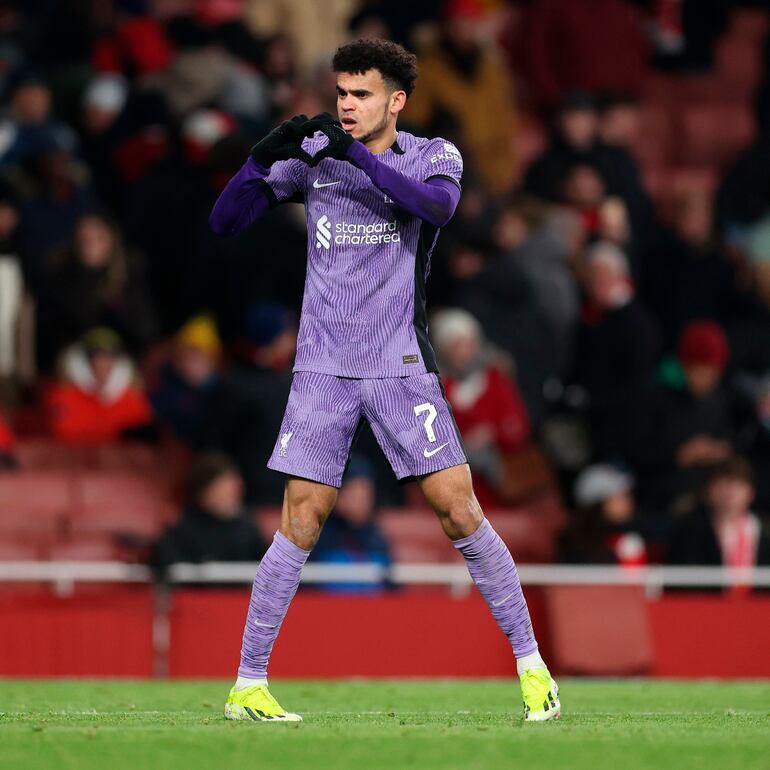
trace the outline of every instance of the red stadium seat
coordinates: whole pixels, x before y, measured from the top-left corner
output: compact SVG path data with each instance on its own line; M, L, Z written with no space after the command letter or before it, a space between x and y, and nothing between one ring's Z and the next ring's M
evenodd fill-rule
M24 542L20 542L12 539L8 540L4 539L0 539L0 561L34 561L41 558L41 548L32 543Z
M71 477L65 473L49 471L20 471L22 472L0 474L0 532L18 535L52 535L61 530L73 506L73 489Z
M79 474L76 487L77 495L76 507L71 520L71 532L78 535L110 532L128 534L144 537L151 537L159 533L165 525L176 517L179 509L168 483L155 477L133 472L121 471L95 471Z
M74 540L70 542L61 542L51 545L46 551L47 559L53 561L109 561L120 559L123 555L111 537L92 537Z
M74 470L89 466L89 457L92 453L91 448L67 445L49 438L23 438L18 441L16 448L16 453L21 468L31 470Z
M684 164L724 164L752 143L756 129L753 113L749 105L719 104L710 104L690 105L684 108L681 116L683 125L682 144L678 156Z

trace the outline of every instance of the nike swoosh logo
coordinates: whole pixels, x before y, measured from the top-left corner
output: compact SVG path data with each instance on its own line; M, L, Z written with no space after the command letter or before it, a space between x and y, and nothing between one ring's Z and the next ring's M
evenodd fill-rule
M503 604L513 597L515 592L513 592L508 595L502 599L498 601L492 601L492 606L497 607L501 606Z
M340 180L332 182L326 183L320 183L317 178L313 183L313 187L316 189L320 189L326 187L336 185L340 183Z
M258 627L270 628L274 628L275 626L271 624L267 624L259 622L258 620L254 620L254 625Z
M440 446L429 451L426 447L423 452L425 458L429 458L435 454L440 451L448 445L448 441Z

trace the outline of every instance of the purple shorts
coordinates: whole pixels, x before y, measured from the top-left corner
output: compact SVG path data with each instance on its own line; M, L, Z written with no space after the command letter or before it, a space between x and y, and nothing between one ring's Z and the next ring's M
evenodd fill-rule
M398 479L423 475L467 462L461 439L439 378L435 373L379 379L351 379L307 371L294 373L291 390L279 435L268 465L273 470L339 487L357 428L361 420L367 421Z

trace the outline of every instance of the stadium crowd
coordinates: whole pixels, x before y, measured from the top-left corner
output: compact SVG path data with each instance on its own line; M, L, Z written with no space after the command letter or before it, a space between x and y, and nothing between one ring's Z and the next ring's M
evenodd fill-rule
M770 512L770 186L770 37L764 4L694 0L651 2L624 0L453 0L413 3L232 0L125 0L0 2L0 461L10 475L25 470L19 448L27 438L44 435L73 447L129 441L171 448L189 470L185 513L152 550L157 561L258 557L264 544L245 511L281 500L283 479L265 467L288 395L305 266L306 225L294 206L281 207L237 238L219 239L207 227L212 203L257 139L286 116L336 110L330 56L341 41L362 36L390 36L419 53L420 78L398 127L455 141L465 157L462 203L437 243L428 290L431 334L483 507L492 510L521 506L545 493L556 492L569 511L554 547L569 562L770 564L770 546L761 516ZM334 523L319 545L318 559L391 561L388 543L377 525L376 507L413 503L409 489L396 485L369 431L359 438ZM736 28L734 19L750 7L752 24Z

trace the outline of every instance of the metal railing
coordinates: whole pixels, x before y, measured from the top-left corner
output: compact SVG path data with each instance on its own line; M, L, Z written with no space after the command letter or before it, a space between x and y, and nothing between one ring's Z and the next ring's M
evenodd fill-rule
M770 588L770 567L747 568L672 566L622 567L610 566L546 564L532 565L518 565L518 571L523 584L536 586L569 585L643 585L651 594L666 587L693 587L716 588L742 585L758 588ZM464 564L395 564L387 567L377 564L324 564L311 562L303 568L302 583L320 585L331 583L359 583L376 585L386 580L393 585L422 585L445 586L455 590L472 586L471 578ZM120 562L10 561L0 563L0 582L45 582L60 587L89 582L152 583L154 579L153 571L147 566ZM172 585L194 584L251 584L258 562L208 562L200 564L178 563L168 569L166 582Z

